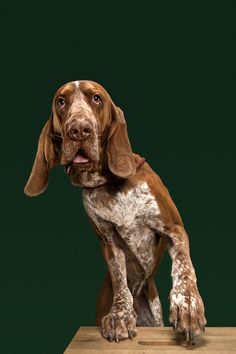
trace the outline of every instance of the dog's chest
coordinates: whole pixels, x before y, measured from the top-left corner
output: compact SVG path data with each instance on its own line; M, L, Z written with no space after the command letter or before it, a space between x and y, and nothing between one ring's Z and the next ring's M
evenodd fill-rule
M136 293L141 286L143 282L152 272L156 262L155 251L156 238L154 229L160 213L155 197L151 193L147 183L144 182L137 185L125 193L119 192L112 194L107 191L85 190L83 195L85 208L90 217L96 225L101 234L112 242L114 241L120 245L126 253L127 269L128 278L132 288L132 293Z
M132 229L152 221L151 218L156 217L159 213L159 209L157 203L146 182L142 182L126 192L120 191L116 193L111 193L105 189L85 190L83 195L84 197L84 205L90 217L92 217L93 221L97 224L97 217L101 221L106 221L113 224L119 228Z

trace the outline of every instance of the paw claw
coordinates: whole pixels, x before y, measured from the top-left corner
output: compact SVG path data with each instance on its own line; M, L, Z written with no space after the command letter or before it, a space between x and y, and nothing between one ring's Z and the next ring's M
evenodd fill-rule
M113 340L113 335L111 331L110 333L109 331L108 336L107 338L109 342L112 342Z
M198 321L198 325L201 331L201 332L205 332L205 325L204 325Z
M135 331L133 330L128 330L129 339L132 339L137 335Z
M170 295L170 321L173 327L173 329L182 332L185 338L187 347L194 345L193 338L194 336L199 334L204 331L204 326L206 322L204 314L204 306L201 298L198 292L197 288L187 288L179 286L172 289Z
M201 331L204 332L205 332L205 326L200 326Z
M129 312L125 313L121 316L114 312L114 313L111 312L102 319L102 333L103 337L107 339L110 342L114 341L118 343L119 342L126 339L130 338L131 340L135 335L136 337L136 317L134 316L134 312Z
M184 334L186 342L186 346L189 347L193 346L194 345L193 338L194 334L193 331L186 331L185 329Z
M184 331L184 333L185 339L188 344L189 341L189 331Z
M176 331L178 327L178 321L176 320L174 320L172 324L174 332L175 331Z

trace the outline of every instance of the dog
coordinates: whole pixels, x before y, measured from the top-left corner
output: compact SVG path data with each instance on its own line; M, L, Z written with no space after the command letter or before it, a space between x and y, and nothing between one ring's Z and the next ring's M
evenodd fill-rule
M104 88L96 82L83 80L70 82L58 89L53 99L51 116L44 126L40 135L37 152L30 176L24 190L27 196L36 196L45 191L48 184L49 172L57 164L64 166L67 175L74 186L82 187L84 205L90 221L100 240L102 250L108 269L97 303L96 312L96 324L100 326L103 337L111 341L119 341L136 336L138 326L163 326L162 311L160 300L154 281L154 275L165 251L168 251L172 261L172 274L173 285L170 294L170 311L169 320L175 330L184 334L187 345L192 346L194 336L203 332L206 324L204 305L198 290L195 271L191 261L189 249L189 240L179 213L168 191L157 174L153 171L143 157L133 153L128 136L126 121L122 110L116 106Z

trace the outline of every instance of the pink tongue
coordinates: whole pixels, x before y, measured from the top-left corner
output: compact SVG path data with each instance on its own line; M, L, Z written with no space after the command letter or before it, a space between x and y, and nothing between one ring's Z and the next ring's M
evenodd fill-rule
M74 163L84 163L89 161L89 159L81 155L77 154L73 160Z

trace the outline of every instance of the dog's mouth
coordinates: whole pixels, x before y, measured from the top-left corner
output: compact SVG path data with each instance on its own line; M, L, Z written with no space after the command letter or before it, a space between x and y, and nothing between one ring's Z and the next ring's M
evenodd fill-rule
M89 157L87 155L83 149L79 149L74 157L71 162L66 165L65 166L65 173L69 175L71 171L71 167L74 166L83 166L91 161Z
M73 160L72 159L72 163L78 164L83 163L89 162L89 160L90 160L86 154L83 149L79 149L79 150L76 154Z

